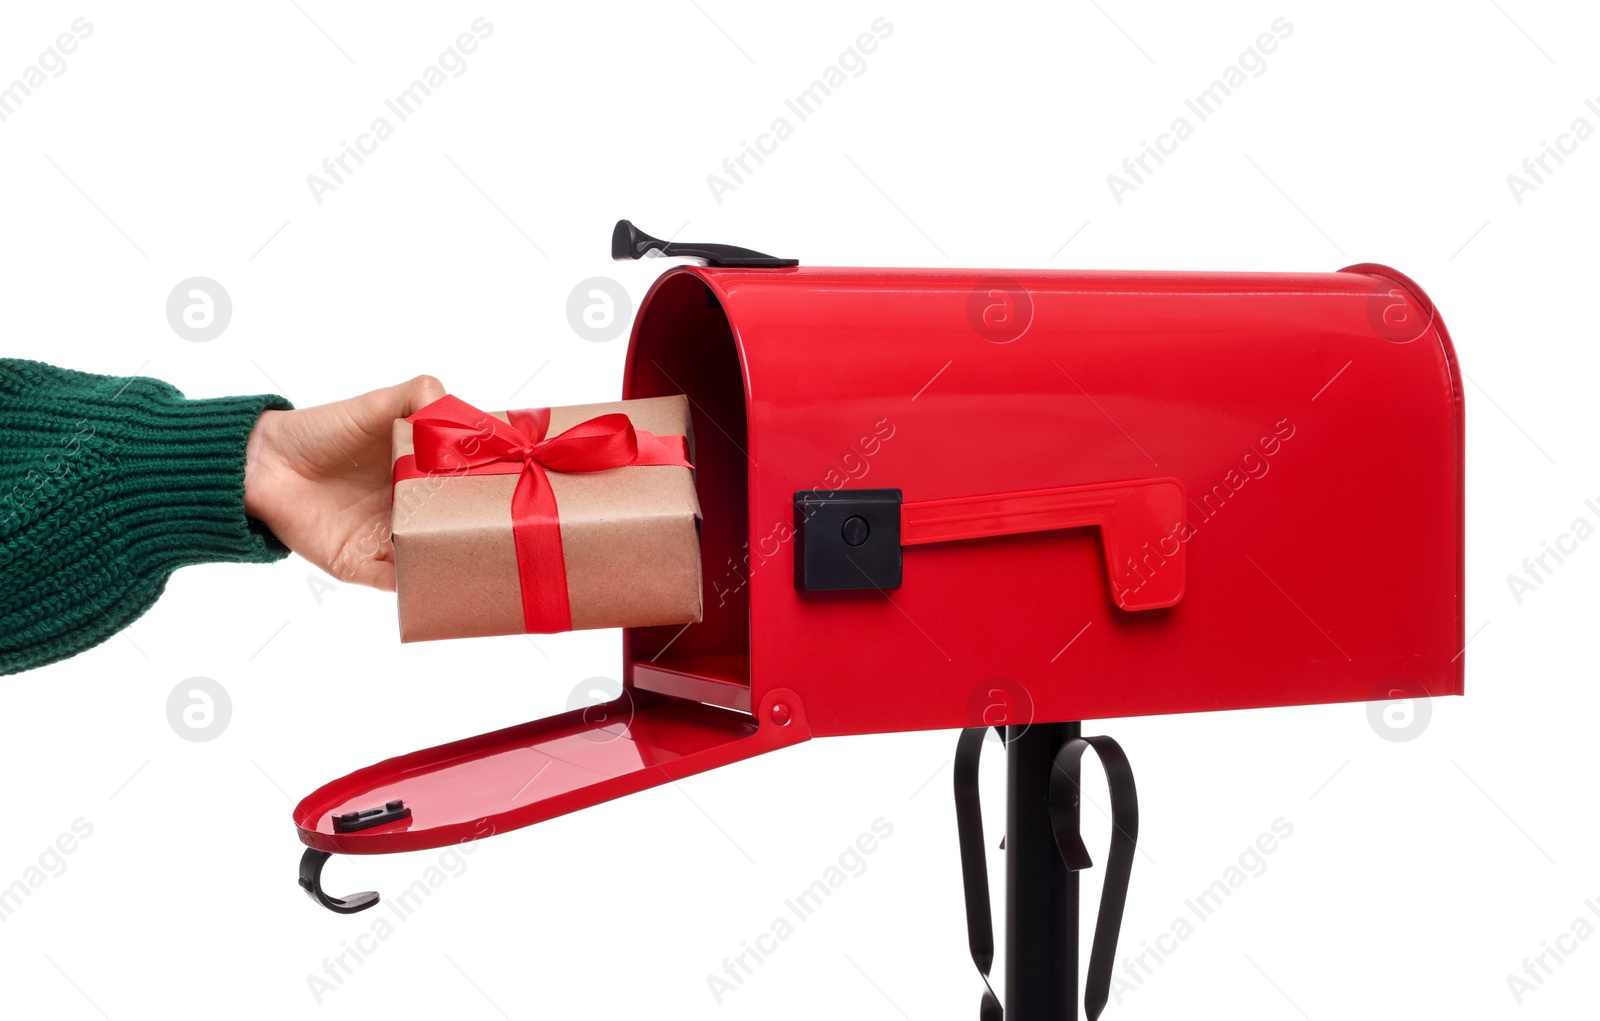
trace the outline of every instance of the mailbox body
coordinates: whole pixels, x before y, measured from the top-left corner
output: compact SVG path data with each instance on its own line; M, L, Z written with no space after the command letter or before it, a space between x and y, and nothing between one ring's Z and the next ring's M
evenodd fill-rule
M683 267L663 275L640 307L628 366L626 397L686 392L694 404L702 501L706 620L685 630L631 631L625 656L632 684L746 710L780 688L803 702L813 735L1098 718L1374 699L1392 688L1439 695L1462 692L1462 403L1458 371L1445 327L1416 285L1382 266L1326 274L1042 273L805 268L738 269ZM845 500L854 488L898 488L913 503L1139 481L1176 480L1183 489L1182 519L1131 537L1109 571L1100 529L1070 528L906 546L900 587L824 593L795 587L795 493ZM1116 588L1178 583L1179 598L1167 608L1121 609Z
M658 278L636 315L623 390L627 399L685 393L691 401L702 531L705 620L694 625L624 631L624 693L616 701L389 759L322 786L295 808L300 839L316 849L353 854L419 850L513 829L818 736L1296 705L1463 691L1463 417L1460 379L1448 333L1425 295L1396 271L1369 265L1320 275L676 267ZM796 500L834 510L856 490L900 491L900 582L815 592L796 586ZM412 816L359 832L335 833L332 818L402 799Z

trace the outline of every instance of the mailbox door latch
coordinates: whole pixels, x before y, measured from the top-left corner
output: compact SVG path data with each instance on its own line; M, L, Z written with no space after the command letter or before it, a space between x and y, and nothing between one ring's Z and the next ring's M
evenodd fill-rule
M899 489L860 489L821 493L807 489L794 494L796 545L795 587L804 591L826 591L898 588L902 581L901 513L903 495Z

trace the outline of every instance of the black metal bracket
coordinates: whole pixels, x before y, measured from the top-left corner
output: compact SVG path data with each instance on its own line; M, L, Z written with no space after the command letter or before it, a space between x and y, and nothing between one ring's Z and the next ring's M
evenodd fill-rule
M985 986L980 1003L980 1021L1002 1021L1003 1010L990 978L995 951L992 916L979 789L979 764L987 727L963 729L958 739L958 747L954 762L954 783L964 896L967 919L969 950ZM1005 728L995 727L996 732L1004 743Z
M985 727L962 731L955 758L954 781L969 948L985 987L980 1005L980 1021L1068 1021L1076 1017L1078 941L1078 872L1092 866L1079 830L1081 758L1092 747L1103 763L1110 788L1113 832L1087 976L1084 1004L1089 1021L1097 1020L1106 1005L1138 832L1137 796L1131 768L1120 746L1107 736L1081 737L1079 723L1034 724L1001 731L1007 751L1008 777L1007 801L1006 1004L1003 1012L989 977L994 945L978 782L978 765Z
M1079 829L1081 758L1092 747L1103 764L1110 794L1112 833L1086 981L1084 1003L1088 1021L1097 1021L1108 1001L1116 948L1129 886L1139 825L1136 786L1129 761L1120 746L1108 736L1075 737L1064 744L1056 754L1050 778L1049 799L1052 830L1065 867L1074 873L1092 866Z
M685 257L705 259L708 265L724 267L784 268L800 265L797 259L775 257L748 249L724 244L665 241L654 237L637 228L627 219L617 221L612 238L612 258L618 261L637 260L654 251L665 257Z
M379 902L379 894L371 891L360 892L341 898L330 896L323 889L321 883L321 871L332 853L308 847L302 857L299 870L299 884L313 901L336 913L351 914L370 908Z

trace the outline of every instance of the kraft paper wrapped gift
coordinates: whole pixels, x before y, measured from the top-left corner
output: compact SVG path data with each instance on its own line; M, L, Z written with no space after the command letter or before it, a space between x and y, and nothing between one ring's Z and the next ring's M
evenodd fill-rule
M396 423L393 534L401 642L579 629L697 623L703 615L698 527L700 512L689 461L692 449L687 398L674 396L516 412L484 413L450 396Z

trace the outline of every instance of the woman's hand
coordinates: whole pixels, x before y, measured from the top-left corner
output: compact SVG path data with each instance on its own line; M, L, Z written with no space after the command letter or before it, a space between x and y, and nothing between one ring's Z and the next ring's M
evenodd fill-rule
M442 383L430 376L419 376L408 382L335 403L305 409L263 412L247 443L244 488L245 513L263 523L285 545L339 579L391 591L396 587L390 531L392 439L393 422L446 395Z

